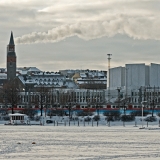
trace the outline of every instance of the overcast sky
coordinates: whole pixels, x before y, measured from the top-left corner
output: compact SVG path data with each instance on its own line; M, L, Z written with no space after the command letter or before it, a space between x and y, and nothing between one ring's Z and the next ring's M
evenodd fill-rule
M144 63L148 64L153 63L159 63L160 45L160 0L45 0L0 0L0 67L2 68L6 67L6 48L9 42L11 29L13 32L16 46L17 62L17 67L25 67L34 66L43 71L57 71L63 69L90 69L107 70L107 54L112 54L111 67L123 66L127 63Z

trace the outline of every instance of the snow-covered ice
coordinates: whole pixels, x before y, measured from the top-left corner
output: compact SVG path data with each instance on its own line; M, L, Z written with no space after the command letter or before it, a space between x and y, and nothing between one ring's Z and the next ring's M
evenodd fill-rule
M160 160L160 130L139 129L139 127L134 127L131 125L125 127L121 126L110 126L112 127L104 126L95 127L89 126L52 126L8 126L0 125L0 159L7 160L9 159L14 160L42 160L40 159L48 160L52 159L53 160L125 160ZM32 144L33 141L37 144ZM158 128L157 124L155 128Z

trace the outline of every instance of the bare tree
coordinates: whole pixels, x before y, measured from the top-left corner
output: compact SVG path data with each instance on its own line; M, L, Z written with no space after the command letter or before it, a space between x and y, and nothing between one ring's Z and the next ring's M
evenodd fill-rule
M145 90L145 94L147 98L146 99L147 102L150 107L151 111L152 117L154 116L154 112L156 107L156 105L160 103L159 91L159 87L154 87L156 86L152 87L147 87L148 94ZM153 88L153 92L152 90Z
M72 116L72 111L75 104L76 104L75 99L76 99L75 96L75 91L73 90L68 90L67 93L67 101L66 102L68 103L66 103L68 106L69 117L71 120Z
M88 117L91 113L90 112L91 103L91 99L90 92L87 88L86 96L87 108Z
M36 89L35 96L35 104L40 105L41 117L43 113L43 108L46 104L47 100L46 102L46 99L49 95L49 89L43 85L41 86L40 86Z
M14 107L16 107L20 100L20 89L18 81L16 79L12 81L9 81L3 85L3 90L2 90L3 92L3 96L5 104L11 104L12 108L12 115L14 112Z
M29 116L30 119L33 119L36 114L36 111L33 109L30 108L26 108L20 112L23 114L27 114L25 115Z

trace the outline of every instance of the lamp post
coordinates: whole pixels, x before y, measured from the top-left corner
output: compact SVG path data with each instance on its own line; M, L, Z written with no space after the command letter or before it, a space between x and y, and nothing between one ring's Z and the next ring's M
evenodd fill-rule
M120 101L120 93L121 87L117 87L118 95L118 109L120 109L120 103L119 105Z
M146 127L143 127L143 108L145 103L147 103L147 101L143 101L141 102L142 108L142 127L139 129L144 129Z
M10 88L11 95L10 99L11 97L11 101L12 109L11 107L12 111L12 114L14 114L14 95L13 90L14 89Z

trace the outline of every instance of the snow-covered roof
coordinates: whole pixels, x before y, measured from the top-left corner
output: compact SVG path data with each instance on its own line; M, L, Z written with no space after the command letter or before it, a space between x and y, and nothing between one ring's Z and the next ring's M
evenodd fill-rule
M38 75L51 76L55 75L58 76L64 76L62 75L58 72L37 72L35 73L34 74L34 75Z
M26 116L26 114L15 113L13 114L9 114L9 116Z
M24 84L25 84L25 81L23 76L18 76L19 80Z
M69 80L65 82L67 83L64 85L68 88L78 88L78 87L73 81Z
M87 73L80 73L80 77L87 77L86 74Z
M7 74L5 73L0 73L0 79L7 79Z
M27 84L35 84L35 87L37 87L41 85L44 85L46 87L54 87L58 88L62 87L71 88L75 88L73 87L77 88L76 84L72 81L70 80L66 80L66 77L61 75L59 76L58 74L58 77L56 73L55 75L51 75L49 76L45 75L41 76L37 75L39 76L34 75L28 76L26 77L26 81L24 80L24 76L20 75L22 76L18 76L18 77L24 85Z
M36 72L40 71L38 68L34 67L30 67L28 71L32 72Z

